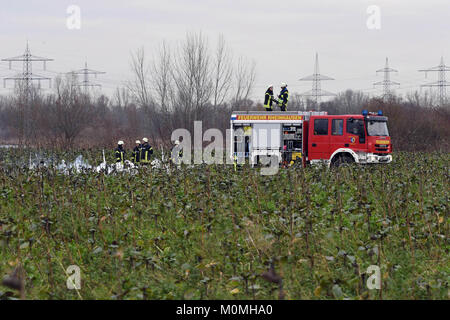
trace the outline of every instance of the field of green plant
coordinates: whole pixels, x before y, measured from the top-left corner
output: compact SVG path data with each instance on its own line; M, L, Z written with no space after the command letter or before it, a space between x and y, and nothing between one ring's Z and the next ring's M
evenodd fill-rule
M19 150L3 150L0 159L0 277L9 277L9 281L0 286L0 298L20 298L20 293L9 284L14 270L21 270L16 277L25 280L21 298L32 299L368 299L448 299L450 294L449 223L449 153L394 153L394 163L382 166L349 167L330 170L318 167L281 169L275 176L261 176L258 170L244 167L235 172L232 166L198 166L173 170L171 174L161 170L141 169L137 175L89 173L64 175L53 169L28 170L26 156ZM68 290L66 268L75 264L81 268L81 290ZM381 290L369 290L366 285L370 265L379 265L381 272ZM101 152L84 152L88 160L101 162ZM58 156L74 159L77 152Z

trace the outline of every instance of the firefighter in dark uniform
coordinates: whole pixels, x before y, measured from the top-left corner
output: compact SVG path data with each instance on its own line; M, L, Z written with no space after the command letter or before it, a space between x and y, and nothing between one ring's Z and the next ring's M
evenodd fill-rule
M133 148L132 156L132 160L134 164L138 164L140 162L141 154L141 147L142 149L141 142L138 140L136 140L136 145L134 149Z
M124 149L123 148L124 142L122 141L118 141L118 146L115 150L116 163L119 163L124 164L126 154Z
M268 89L266 90L265 94L264 107L266 111L273 111L272 104L273 106L273 85L270 85Z
M150 163L150 159L152 154L153 154L153 150L149 143L147 138L143 138L143 143L141 147L141 158L140 163L142 164L146 164Z
M289 93L287 89L287 85L286 83L282 83L281 87L281 91L278 97L279 98L278 103L281 110L282 111L287 111L287 106L289 98Z

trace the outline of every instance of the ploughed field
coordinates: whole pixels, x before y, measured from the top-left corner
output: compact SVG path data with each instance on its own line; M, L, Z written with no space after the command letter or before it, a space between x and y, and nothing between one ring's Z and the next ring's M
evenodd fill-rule
M24 280L22 294L12 286L0 285L0 298L53 299L370 299L448 299L450 274L449 245L449 153L395 153L393 164L363 167L353 166L329 170L321 167L281 169L275 176L262 176L258 169L240 168L235 172L232 165L202 165L172 170L140 169L137 174L121 173L107 175L93 172L64 174L53 168L28 169L29 153L16 149L2 150L0 158L0 277L15 278L10 274L17 269ZM80 152L91 164L96 165L101 161L101 152L82 151L50 156L72 162ZM81 275L81 289L72 291L67 288L67 268L72 265L79 266ZM367 270L370 265L380 267L381 289L369 289L366 282L377 283ZM268 272L272 261L274 270Z

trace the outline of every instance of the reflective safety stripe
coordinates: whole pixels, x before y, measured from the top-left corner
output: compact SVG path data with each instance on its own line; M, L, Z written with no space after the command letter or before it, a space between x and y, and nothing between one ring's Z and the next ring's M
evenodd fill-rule
M272 107L272 103L273 99L272 95L271 95L267 92L265 93L266 97L267 103L264 104L264 107L267 109L271 109Z
M118 162L122 162L123 164L124 160L124 152L118 151L114 152L116 153L116 161Z
M138 151L133 151L133 159L135 163L138 163L140 160L140 152Z
M289 94L288 90L287 90L280 92L280 100L278 101L279 106L285 105L287 108L287 104L289 100Z
M143 151L143 157L141 157L142 159L141 163L148 163L150 162L149 158L151 155L151 151L152 153L153 149L151 146L150 148L141 150L142 153Z
M148 150L145 150L144 153L144 157L143 162L146 162L144 163L148 162Z

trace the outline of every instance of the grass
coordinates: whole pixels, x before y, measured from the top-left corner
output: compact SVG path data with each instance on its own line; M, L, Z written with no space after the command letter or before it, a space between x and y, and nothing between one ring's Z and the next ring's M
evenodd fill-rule
M164 171L142 169L134 176L124 174L108 175L90 173L63 175L52 169L30 170L14 163L28 163L21 150L2 151L0 169L0 277L10 274L18 265L23 268L25 283L23 296L28 299L279 299L280 284L261 277L272 261L276 273L282 278L282 291L285 299L449 299L449 155L445 153L424 154L414 153L394 153L394 163L389 165L343 168L336 171L319 168L283 169L275 176L261 176L257 169L242 168L235 173L232 166L199 166L177 170L169 175ZM65 270L70 264L81 267L82 290L67 290ZM368 290L366 269L371 265L377 265L381 268L382 290ZM0 298L18 298L20 293L0 284ZM82 151L88 160L101 159L101 152ZM56 156L74 159L77 152Z

